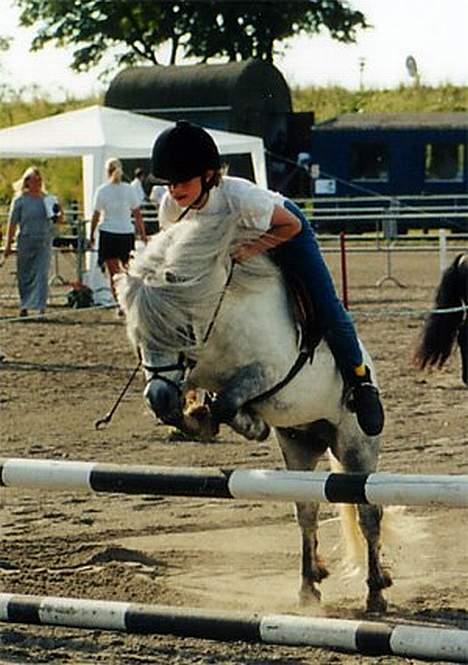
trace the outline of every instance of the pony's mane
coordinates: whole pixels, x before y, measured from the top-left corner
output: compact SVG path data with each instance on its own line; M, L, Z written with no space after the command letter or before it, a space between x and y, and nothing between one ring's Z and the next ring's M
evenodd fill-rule
M153 237L144 250L131 261L128 273L120 276L116 281L119 302L127 314L127 330L132 344L136 347L142 344L147 347L170 351L181 350L196 355L202 339L194 339L193 331L205 329L214 313L225 285L225 279L220 279L219 274L227 275L231 263L230 254L234 245L257 238L260 233L240 227L238 218L231 215L221 218L215 215L200 222L195 218L180 221ZM229 289L241 292L265 288L264 280L278 274L278 270L266 256L259 256L234 267Z

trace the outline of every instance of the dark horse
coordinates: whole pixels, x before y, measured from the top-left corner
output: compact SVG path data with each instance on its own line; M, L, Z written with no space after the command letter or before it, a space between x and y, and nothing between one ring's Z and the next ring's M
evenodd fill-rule
M462 362L462 380L468 386L468 254L459 254L452 263L443 273L434 298L434 309L426 320L415 354L415 361L418 368L423 369L429 366L442 367L451 355L456 340L460 351Z

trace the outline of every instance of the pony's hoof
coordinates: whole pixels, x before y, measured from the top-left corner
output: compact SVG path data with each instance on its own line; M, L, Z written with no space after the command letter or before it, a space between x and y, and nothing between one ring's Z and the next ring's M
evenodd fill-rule
M263 428L261 428L259 432L257 432L256 440L260 442L264 441L269 437L270 433L270 427L265 423L263 423Z
M321 592L317 589L313 587L307 587L302 587L299 593L299 605L304 608L319 605L321 601Z
M381 615L386 613L388 605L387 602L381 594L378 595L370 596L367 601L366 610L366 614L377 614Z
M219 425L211 416L210 410L204 405L197 405L189 408L184 414L184 431L194 436L198 439L206 442L212 440L219 432Z

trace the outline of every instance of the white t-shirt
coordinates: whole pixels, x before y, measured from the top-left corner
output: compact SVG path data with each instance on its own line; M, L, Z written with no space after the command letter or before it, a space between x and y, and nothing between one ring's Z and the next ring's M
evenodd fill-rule
M106 183L98 187L95 193L93 206L94 210L99 211L101 214L98 226L99 230L115 233L134 233L134 225L131 217L132 211L139 207L140 203L135 189L127 183Z
M60 209L57 197L53 195L46 194L43 199L47 214L47 217L50 219L54 218L58 213Z
M130 184L135 190L137 194L139 200L139 204L143 203L146 198L145 190L144 189L141 180L138 178L134 178Z
M160 207L159 206L162 200L167 191L167 187L163 185L154 185L151 190L149 197L149 199L153 202L156 207Z
M265 232L270 228L274 205L284 205L285 197L278 193L262 188L246 179L228 176L223 176L220 185L211 189L207 203L199 210L190 209L183 219L195 218L202 220L204 216L237 214L243 227ZM162 201L159 212L159 218L161 229L166 228L176 221L184 210L172 197L168 195Z

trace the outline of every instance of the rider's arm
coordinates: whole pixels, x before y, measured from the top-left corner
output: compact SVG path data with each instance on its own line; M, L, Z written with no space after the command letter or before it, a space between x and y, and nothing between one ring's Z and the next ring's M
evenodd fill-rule
M4 249L4 257L5 259L11 254L12 250L12 245L15 237L16 231L16 225L10 219L7 226L6 237Z
M135 226L142 241L145 243L147 242L146 231L145 226L140 208L139 207L132 210L133 218L134 216Z
M91 221L90 243L94 245L95 237L95 231L100 219L100 212L96 209L93 213Z
M296 235L301 232L301 223L299 219L284 207L276 204L273 209L269 230L260 236L256 240L241 245L234 250L233 258L241 262L249 259L258 254L262 253L279 245L287 241Z

